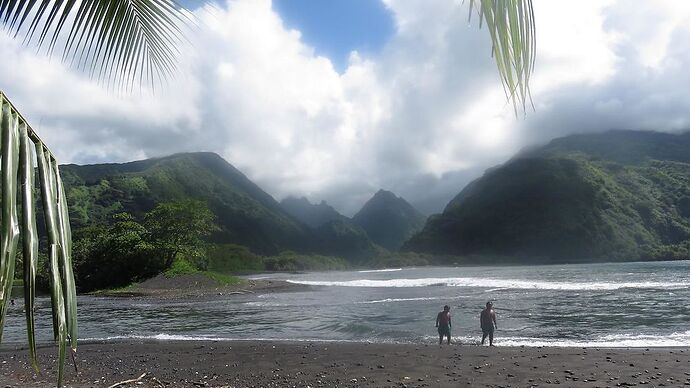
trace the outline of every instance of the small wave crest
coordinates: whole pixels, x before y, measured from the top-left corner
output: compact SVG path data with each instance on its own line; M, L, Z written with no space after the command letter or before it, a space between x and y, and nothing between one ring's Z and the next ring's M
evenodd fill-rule
M603 336L594 340L564 340L516 337L498 338L495 340L496 344L501 346L550 347L589 347L612 348L634 348L657 347L686 347L690 346L690 331L684 332L677 332L666 335L655 335L643 334L635 335L631 334L609 335Z
M419 297L417 298L389 298L378 300L359 302L357 303L364 304L368 304L389 303L399 302L412 301L420 301L437 300L441 298L435 297Z
M379 341L373 340L324 339L314 338L279 338L257 337L227 337L205 336L184 335L160 333L161 334L143 335L126 335L88 338L79 339L79 342L106 341L131 340L175 341L264 341L287 342L312 342L335 343L377 343ZM389 341L381 341L382 342L391 342Z
M475 278L471 277L458 277L454 278L429 278L409 279L405 278L382 280L366 279L343 281L323 281L287 280L289 283L320 286L388 288L423 287L435 286L460 287L470 287L496 289L525 289L548 290L615 290L628 288L633 289L681 289L690 287L690 282L677 283L673 282L653 282L649 281L643 282L556 282L516 279Z
M390 269L386 269L370 270L361 270L357 272L359 273L370 273L389 272L395 272L400 271L403 269L401 268L394 268Z
M590 340L578 340L526 337L502 337L498 336L495 340L495 344L499 346L516 347L563 347L567 348L578 347L605 348L635 348L658 347L690 347L690 331L671 333L667 335L635 334L608 335ZM384 338L352 339L291 338L237 337L224 337L197 335L185 335L160 333L151 335L130 335L80 339L79 342L100 341L137 340L173 341L265 341L288 342L316 342L339 343L405 343L434 342L439 338L435 336L417 337L417 340L410 339L406 340L395 340ZM479 345L479 336L454 336L453 340L465 345Z

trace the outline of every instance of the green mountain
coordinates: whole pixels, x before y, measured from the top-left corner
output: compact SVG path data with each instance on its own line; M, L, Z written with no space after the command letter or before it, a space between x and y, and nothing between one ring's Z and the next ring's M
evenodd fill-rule
M305 197L298 198L294 197L287 197L280 202L280 204L287 213L304 223L313 228L317 228L331 221L345 221L349 219L342 215L324 201L318 204L313 204Z
M255 254L272 255L287 250L303 253L340 254L344 257L359 259L373 251L372 247L361 241L359 245L348 244L361 237L361 233L345 228L332 227L312 228L299 221L285 211L281 205L239 171L219 156L212 153L185 153L158 158L119 164L67 165L61 166L61 173L66 187L72 225L76 230L89 225L109 222L115 213L126 211L138 218L161 202L190 198L205 201L216 217L216 221L221 230L212 236L213 242L225 244L230 243L249 247Z
M612 131L605 133L569 136L551 141L546 146L522 152L503 165L490 169L480 178L466 186L447 206L442 214L430 217L422 231L406 242L404 249L412 251L477 257L480 261L576 262L581 261L686 259L690 257L690 144L690 134L675 135L652 132Z
M404 199L389 191L379 190L371 199L367 201L357 214L353 218L353 223L361 227L373 242L387 249L396 250L401 247L402 243L415 233L421 229L424 224L425 217Z
M361 228L353 223L351 219L342 215L324 201L314 205L305 197L299 198L289 197L282 200L280 204L287 213L312 228L315 236L315 241L319 251L341 257L346 257L358 261L363 261L377 254L380 250L370 239L366 232Z

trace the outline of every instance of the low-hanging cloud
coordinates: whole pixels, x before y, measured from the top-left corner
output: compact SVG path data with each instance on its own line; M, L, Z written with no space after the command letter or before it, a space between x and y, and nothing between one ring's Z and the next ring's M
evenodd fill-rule
M0 36L0 55L11 59L0 62L1 86L63 162L88 163L124 161L185 151L214 151L220 154L278 199L288 195L305 195L314 201L324 199L346 214L352 214L379 188L392 190L429 213L440 211L461 188L485 169L506 159L520 148L574 132L600 131L613 128L679 131L688 128L690 97L687 72L690 54L684 45L690 35L690 11L685 2L663 1L535 1L538 57L532 88L535 110L516 118L503 93L492 58L487 32L467 23L467 6L452 0L383 0L396 22L396 33L379 54L365 56L353 51L346 71L338 73L329 59L320 56L301 40L300 32L286 28L268 0L233 0L217 5L208 5L194 11L200 22L189 34L190 45L182 51L178 76L158 92L137 91L123 95L105 89L57 61L48 59L4 34Z

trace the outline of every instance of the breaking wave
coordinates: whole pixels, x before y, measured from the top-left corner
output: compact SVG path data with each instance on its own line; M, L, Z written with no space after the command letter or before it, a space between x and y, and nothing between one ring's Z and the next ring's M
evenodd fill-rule
M535 281L515 279L476 278L470 277L459 277L455 278L432 278L379 280L367 279L343 281L324 281L286 280L290 283L319 286L387 288L425 287L432 286L463 287L468 287L498 289L524 289L547 290L601 290L636 289L681 289L690 287L690 282L654 282L650 281L634 282L563 282Z
M690 331L672 333L665 335L637 335L627 334L603 336L593 340L550 339L527 337L496 337L495 342L496 346L517 347L560 347L567 348L578 347L601 348L636 348L659 347L690 347ZM79 339L80 342L131 340L180 341L263 341L286 342L312 342L335 343L425 343L438 341L438 336L426 336L420 337L416 340L411 339L407 340L375 339L376 338L346 340L338 339L301 338L228 337L185 335L160 333L162 334L148 335L112 336L108 337ZM463 345L479 345L479 336L454 336L454 341L458 341Z
M436 300L441 299L438 297L420 297L416 298L389 298L385 299L368 301L360 302L358 303L365 304L389 303L397 302L414 301L419 301Z

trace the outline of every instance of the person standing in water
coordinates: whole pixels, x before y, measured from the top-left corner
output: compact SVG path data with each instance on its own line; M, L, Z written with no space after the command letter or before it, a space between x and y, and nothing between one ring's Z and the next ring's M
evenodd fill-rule
M489 336L489 342L490 346L494 346L493 341L494 329L497 329L496 318L496 314L492 307L493 307L492 301L486 302L486 308L481 312L480 317L480 324L483 334L481 344L484 345L486 337Z
M450 344L451 338L450 327L451 329L451 321L450 308L447 304L443 309L443 311L439 312L436 319L436 327L438 328L439 338L439 344L442 344L444 335L447 337L447 344Z

